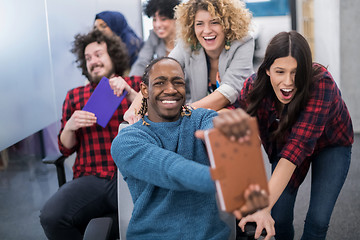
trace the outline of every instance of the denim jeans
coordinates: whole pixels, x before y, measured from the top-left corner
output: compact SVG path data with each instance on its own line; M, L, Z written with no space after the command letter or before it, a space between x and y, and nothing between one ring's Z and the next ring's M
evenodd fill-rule
M336 201L347 176L350 164L351 156L351 146L347 147L331 147L323 149L314 159L311 166L311 188L309 208L306 216L302 240L315 240L326 239L326 236L330 220ZM294 239L294 229L293 225L294 209L294 205L298 189L290 191L288 185L272 209L272 216L275 221L275 228L276 234L275 238L278 240L290 240ZM272 172L275 168L277 163L272 163Z
M49 199L41 210L40 219L41 224L48 239L82 239L82 236L87 225L92 218L101 217L107 214L113 213L117 213L117 178L115 175L112 180L105 179L94 176L84 176L68 182L65 184Z

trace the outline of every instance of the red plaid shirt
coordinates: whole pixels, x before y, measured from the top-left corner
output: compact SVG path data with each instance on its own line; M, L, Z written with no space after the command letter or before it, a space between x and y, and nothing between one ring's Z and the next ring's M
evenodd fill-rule
M345 103L341 97L341 93L331 75L324 67L321 67L321 77L314 83L309 101L290 130L283 135L283 145L270 140L270 135L278 126L277 116L279 116L276 110L274 97L270 97L264 98L257 112L256 116L258 120L261 140L270 162L276 161L281 158L284 158L295 164L297 167L290 181L290 186L297 189L306 176L313 158L318 152L327 147L340 146L348 146L352 145L354 136L351 119ZM256 74L254 74L245 81L239 100L242 107L246 108L246 97L252 86L256 78Z
M58 137L58 141L60 152L66 156L70 155L76 151L77 152L75 162L73 167L74 179L82 176L93 175L103 178L112 179L116 171L116 166L112 158L110 151L112 141L116 136L118 132L118 126L123 120L123 115L131 103L125 98L116 111L105 128L104 128L97 124L90 127L81 128L76 131L77 144L72 149L68 149L61 144L60 137L65 125L75 110L81 110L89 99L96 86L95 84L86 84L88 85L75 88L69 91L68 92L63 105L63 113L61 121L61 128ZM135 91L139 91L141 77L133 77L124 79Z

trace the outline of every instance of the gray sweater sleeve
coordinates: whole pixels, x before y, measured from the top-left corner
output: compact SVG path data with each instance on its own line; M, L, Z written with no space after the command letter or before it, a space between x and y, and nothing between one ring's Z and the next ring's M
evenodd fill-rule
M228 51L224 50L221 54L219 60L219 71L221 82L220 86L217 90L227 98L231 102L229 103L234 103L240 94L244 82L247 78L253 74L253 64L254 42L253 38L251 36L247 36L241 40L236 40L231 43L231 47Z

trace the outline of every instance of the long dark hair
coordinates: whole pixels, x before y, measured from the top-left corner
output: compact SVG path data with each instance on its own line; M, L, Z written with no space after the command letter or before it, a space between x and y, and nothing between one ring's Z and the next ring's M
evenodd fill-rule
M281 32L274 36L267 47L264 59L262 63L258 69L256 78L254 82L254 87L247 97L248 106L247 111L250 115L255 116L260 105L264 98L273 96L275 100L276 98L275 94L271 85L270 78L266 73L270 68L276 59L284 57L291 56L297 60L297 68L295 76L295 84L297 91L293 99L287 106L287 114L283 114L278 128L273 133L272 138L277 139L295 123L301 111L309 100L310 90L313 83L313 77L317 70L313 68L311 51L309 45L304 37L296 31L291 31L289 32Z

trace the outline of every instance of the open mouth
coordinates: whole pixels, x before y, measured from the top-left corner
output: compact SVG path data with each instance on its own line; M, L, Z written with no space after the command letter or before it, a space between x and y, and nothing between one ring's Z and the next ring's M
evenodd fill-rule
M213 42L216 38L216 36L209 36L207 37L203 37L203 39L207 42Z
M158 29L155 31L159 34L163 34L165 31L165 29Z
M291 98L292 95L294 91L294 89L280 89L280 90L282 94L285 98Z
M181 99L162 99L164 100L160 100L161 104L164 108L169 109L178 108L180 100Z
M165 100L161 101L163 104L174 104L178 101L174 100Z

